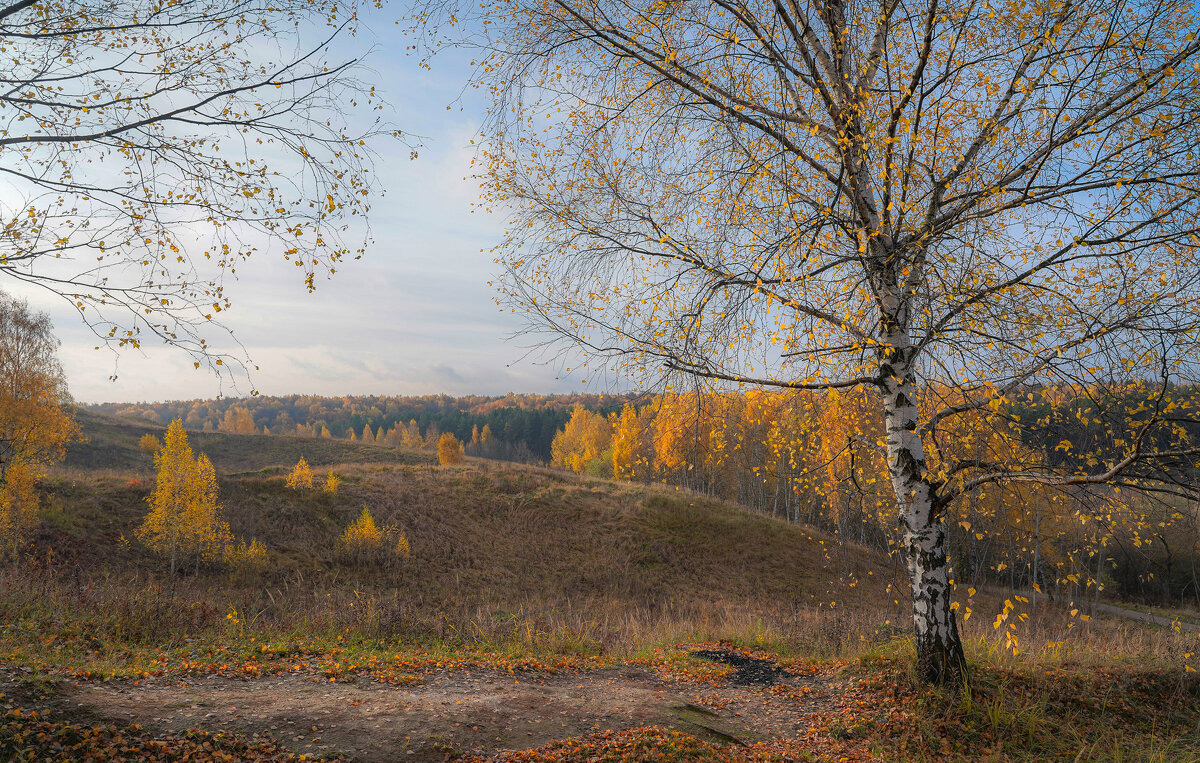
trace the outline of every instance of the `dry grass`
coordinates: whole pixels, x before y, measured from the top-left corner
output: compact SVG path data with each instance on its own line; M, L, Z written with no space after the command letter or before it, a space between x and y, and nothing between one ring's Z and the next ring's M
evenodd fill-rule
M436 463L436 457L432 454L334 439L231 434L216 432L189 432L189 441L195 451L207 453L220 473L229 474L267 469L273 472L284 465L291 466L303 456L314 468L349 462L420 464ZM95 476L126 477L135 476L150 477L153 472L153 458L139 448L138 442L146 433L161 437L166 427L135 423L98 414L81 411L76 415L87 436L87 441L75 444L70 448L64 461L53 469L59 477Z
M0 575L0 613L6 621L53 632L56 623L75 623L102 638L148 644L224 633L230 609L243 613L264 638L290 634L353 634L359 638L477 645L517 652L631 655L654 645L723 640L791 655L845 658L881 649L902 653L909 648L903 576L892 561L825 536L688 492L572 476L544 469L473 460L456 467L397 464L426 454L393 455L392 462L339 465L344 481L338 495L285 488L283 468L241 469L242 440L257 441L259 453L281 438L225 435L213 459L234 463L238 470L220 481L225 514L238 538L256 539L269 549L269 570L261 576L234 576L216 569L170 580L158 560L132 540L153 482L138 473L94 469L47 482L47 512L31 566ZM991 623L1003 596L983 591L964 630L974 659L990 663L1099 664L1111 660L1181 663L1196 639L1158 628L1103 619L1084 623L1056 605L1019 606L1031 616L1018 630L1022 653L1015 658ZM392 566L346 565L337 554L338 537L367 505L379 522L399 527L410 541L412 556ZM136 430L126 436L136 448Z
M976 680L969 693L932 692L904 678L912 653L903 577L892 561L832 538L687 492L580 478L542 469L471 460L456 467L436 467L428 455L341 443L346 451L301 451L311 463L341 456L356 462L337 467L344 480L338 495L284 487L284 467L297 457L288 438L219 435L208 441L212 460L222 466L221 492L226 516L238 538L255 538L269 549L270 569L259 577L213 569L169 578L160 562L130 538L144 514L151 483L144 469L123 467L121 451L108 465L63 470L44 484L48 510L30 559L0 571L0 653L8 664L76 676L138 676L141 672L230 670L243 676L300 663L324 678L345 677L364 666L383 678L412 679L410 673L469 658L500 666L588 666L633 659L689 670L685 644L719 641L772 654L793 665L817 661L878 693L878 707L893 705L908 714L903 728L849 718L830 726L831 740L885 760L1200 760L1194 724L1197 684L1183 666L1199 667L1200 636L1104 617L1084 621L1059 604L1018 604L1020 653L1014 655L992 621L1006 595L995 590L977 593L963 631ZM366 505L381 523L400 527L413 551L406 561L389 566L349 565L338 557L336 540ZM136 441L139 429L115 425L93 443Z
M227 613L237 611L261 639L305 636L462 645L521 654L633 655L653 645L722 640L782 650L834 654L863 641L871 617L862 603L882 600L888 568L863 548L830 553L832 538L685 492L580 478L542 469L471 460L457 467L360 463L337 467L344 480L338 495L286 488L282 468L239 473L220 479L224 514L237 538L256 539L269 550L269 570L258 577L213 569L171 579L158 559L131 539L144 514L152 481L137 473L102 470L52 478L45 483L48 511L30 561L0 574L0 618L21 633L72 637L84 633L101 643L146 646L227 636ZM388 566L348 565L337 553L338 537L367 505L380 523L397 526L409 538L412 554ZM868 637L878 640L891 632L876 622Z

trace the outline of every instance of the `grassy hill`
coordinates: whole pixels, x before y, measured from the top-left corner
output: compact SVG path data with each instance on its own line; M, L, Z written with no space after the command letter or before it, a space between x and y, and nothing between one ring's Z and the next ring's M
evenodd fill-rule
M432 455L379 446L361 444L344 440L285 436L244 435L215 432L189 432L189 441L195 451L206 453L220 473L251 471L279 465L293 465L302 455L315 467L347 462L368 463L435 463ZM152 458L138 448L138 440L147 433L162 438L165 427L121 419L81 410L75 414L87 440L72 445L57 470L60 474L92 473L105 470L149 475L153 473Z
M75 446L45 485L47 509L35 553L86 581L98 581L88 607L103 622L123 598L142 596L119 581L131 580L181 593L205 605L184 610L166 606L151 630L164 638L221 626L229 606L258 613L258 623L281 632L296 629L363 632L500 642L525 627L594 651L685 636L700 638L776 636L829 602L883 601L882 560L808 530L695 495L670 489L583 478L538 468L476 460L454 467L438 467L432 454L343 441L255 435L189 433L194 450L206 452L218 469L225 517L238 539L256 539L269 550L269 570L249 578L214 569L173 581L163 574L163 564L134 539L153 486L151 458L136 447L141 435L161 429L94 415L81 416L88 442ZM339 554L339 537L367 506L378 521L401 529L411 543L411 557L393 564L352 564ZM301 455L320 473L333 466L344 480L337 495L287 489L284 474Z
M270 562L262 573L208 568L174 576L134 538L153 486L152 463L136 441L156 427L85 415L86 442L41 484L47 510L30 556L0 568L0 759L136 761L171 752L197 762L313 759L299 755L347 755L332 760L377 763L394 760L483 762L761 763L798 760L1003 761L1081 760L1192 763L1200 759L1200 684L1188 668L1196 651L1194 634L1104 619L1078 620L1058 606L1020 607L1022 655L1012 655L1007 630L992 626L998 601L973 600L981 614L963 622L974 678L968 691L931 690L910 682L911 648L904 631L907 598L886 588L904 577L889 561L853 545L694 494L481 460L441 468L430 454L327 440L212 434L190 435L218 467L224 515L236 536L265 544ZM412 555L386 563L355 563L339 552L338 539L364 508L408 537ZM302 455L321 472L333 468L345 479L337 495L286 488L284 473ZM740 685L731 666L701 659L700 641L711 655L733 647L781 681Z

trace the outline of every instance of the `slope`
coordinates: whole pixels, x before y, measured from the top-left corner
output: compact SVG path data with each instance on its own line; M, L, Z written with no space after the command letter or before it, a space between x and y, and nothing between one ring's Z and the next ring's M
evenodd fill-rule
M188 432L193 450L206 453L219 471L226 473L260 469L276 465L292 465L303 455L314 467L346 462L411 463L432 463L432 458L420 453L335 439L234 434L218 432ZM137 446L140 438L149 433L161 439L166 427L80 410L75 414L87 440L72 446L57 470L63 474L108 470L152 475L152 459Z
M693 494L657 487L583 478L538 468L473 459L457 467L438 467L429 453L335 441L255 435L189 434L195 449L205 451L218 467L224 515L236 537L265 544L270 558L265 573L238 576L221 569L201 570L183 579L168 579L160 562L134 539L153 486L151 458L136 448L137 437L153 428L89 415L82 419L90 442L76 447L45 485L46 510L34 553L85 581L101 581L87 602L95 617L111 619L110 606L131 596L162 610L152 623L137 623L150 639L220 627L230 606L257 613L257 623L281 630L303 628L501 642L528 628L595 650L617 642L630 646L675 636L718 637L782 631L816 607L865 601L882 605L886 561L808 530ZM339 552L339 538L366 506L380 523L398 528L408 539L412 555L389 564L354 564ZM344 480L337 495L286 488L284 474L302 454L321 474L332 467ZM145 590L185 592L197 606L181 609L153 599ZM136 591L118 581L138 580Z

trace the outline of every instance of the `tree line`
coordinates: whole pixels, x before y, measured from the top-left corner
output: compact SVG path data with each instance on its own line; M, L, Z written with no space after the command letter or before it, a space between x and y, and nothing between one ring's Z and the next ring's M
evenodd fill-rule
M451 433L462 443L475 446L470 454L526 463L549 463L554 434L565 425L575 404L603 412L618 410L624 398L597 394L550 395L510 394L503 396L355 396L327 397L303 395L179 401L131 404L109 403L87 406L89 410L125 418L138 418L164 425L178 418L191 430L252 434L257 433L339 438L401 446L435 448L441 433ZM480 442L484 429L489 433L485 443Z
M578 406L552 443L552 464L581 473L630 481L666 483L733 500L773 516L819 527L843 539L896 553L901 542L895 516L895 498L888 479L884 421L870 395L862 390L796 393L752 390L743 392L677 393L625 406L607 415ZM1056 486L1031 480L991 486L948 508L947 531L958 584L1001 583L1015 590L1035 590L1085 602L1104 588L1131 597L1200 605L1200 504L1185 492L1146 494L1111 486ZM947 433L931 456L931 469L945 475L965 460L990 461L1016 472L1034 473L1050 469L1074 472L1122 461L1130 445L1119 435L1153 409L1194 410L1200 398L1200 387L1135 386L1105 389L1028 388ZM947 389L924 394L924 407L946 398ZM1183 428L1194 438L1198 426L1188 421ZM1139 447L1156 447L1153 434Z

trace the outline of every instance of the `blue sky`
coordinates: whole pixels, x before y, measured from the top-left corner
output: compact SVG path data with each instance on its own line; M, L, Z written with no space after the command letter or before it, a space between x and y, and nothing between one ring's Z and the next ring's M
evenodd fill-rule
M391 118L402 130L422 137L418 160L410 162L408 145L380 142L376 175L386 195L373 203L371 223L374 241L363 260L345 263L330 280L320 280L315 294L307 293L292 264L263 255L240 267L237 281L229 290L235 308L222 315L258 367L251 382L261 394L381 394L563 392L585 386L551 366L528 359L521 341L508 339L521 321L496 305L489 282L496 270L488 250L501 231L502 219L472 210L479 182L470 177L471 144L486 106L475 91L463 89L468 75L467 57L452 52L437 59L431 72L403 53L407 41L393 23L395 8L364 25L371 30L340 44L347 56L370 47L368 75L395 112ZM4 288L28 295L37 307L51 312L62 346L60 353L73 397L82 402L176 399L247 394L252 385L244 379L233 385L193 366L183 353L155 345L114 356L109 350L94 350L95 340L66 304L3 284Z

